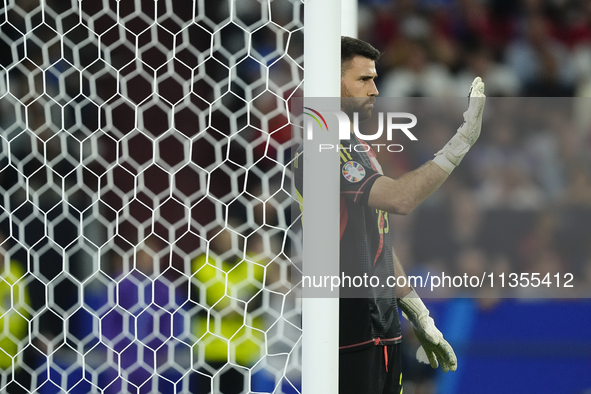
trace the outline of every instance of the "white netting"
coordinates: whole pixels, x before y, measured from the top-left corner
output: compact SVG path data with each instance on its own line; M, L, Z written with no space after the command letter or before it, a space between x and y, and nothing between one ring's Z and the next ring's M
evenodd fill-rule
M0 6L0 182L1 202L0 309L0 392L208 393L263 392L297 392L299 381L300 310L296 299L291 295L288 227L299 218L290 217L290 175L288 163L292 144L286 103L301 87L303 55L302 8L301 0L70 0L5 0Z

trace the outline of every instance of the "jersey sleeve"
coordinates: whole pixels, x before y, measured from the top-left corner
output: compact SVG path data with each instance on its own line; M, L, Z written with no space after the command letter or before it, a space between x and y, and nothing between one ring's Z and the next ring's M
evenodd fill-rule
M371 188L376 180L382 175L371 166L367 164L368 161L361 157L360 153L350 149L350 145L341 145L340 158L340 192L343 197L355 203L363 205L367 205Z

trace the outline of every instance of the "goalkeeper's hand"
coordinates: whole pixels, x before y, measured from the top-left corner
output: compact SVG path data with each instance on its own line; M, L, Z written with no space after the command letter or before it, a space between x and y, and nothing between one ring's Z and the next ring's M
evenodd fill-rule
M443 372L455 371L457 367L457 358L452 348L449 344L443 337L442 333L435 327L434 320L429 316L429 312L422 301L413 289L411 292L400 300L400 308L403 312L403 314L411 323L414 331L421 345L417 352L417 359L422 362L430 364L432 368L437 368L440 363Z
M480 77L476 77L472 83L469 95L469 105L467 110L463 115L464 121L450 141L438 152L435 155L433 161L441 167L445 171L450 174L453 170L461 161L470 148L476 141L480 135L482 120L483 110L486 98L484 94L484 84Z

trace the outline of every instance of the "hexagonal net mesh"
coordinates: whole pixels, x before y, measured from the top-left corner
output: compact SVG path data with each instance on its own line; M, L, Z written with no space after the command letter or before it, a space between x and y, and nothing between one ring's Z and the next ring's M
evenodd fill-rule
M303 78L302 0L69 0L7 0L0 5L0 194L0 392L190 393L297 392L299 388L300 309L290 285L290 226L299 219L291 215L289 158L293 147L287 101L298 92Z

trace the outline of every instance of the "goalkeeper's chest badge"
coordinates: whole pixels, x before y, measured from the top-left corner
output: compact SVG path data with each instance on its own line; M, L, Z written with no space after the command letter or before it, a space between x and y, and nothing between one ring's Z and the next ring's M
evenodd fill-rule
M365 169L362 165L355 161L350 161L345 163L342 169L342 173L346 180L352 183L355 183L360 181L365 177L366 173Z

